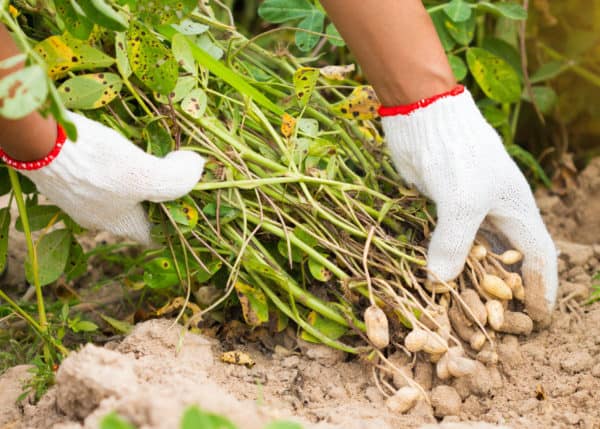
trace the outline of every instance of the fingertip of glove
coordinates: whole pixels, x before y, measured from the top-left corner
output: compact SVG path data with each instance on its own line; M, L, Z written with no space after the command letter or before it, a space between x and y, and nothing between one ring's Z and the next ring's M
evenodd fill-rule
M178 165L175 166L181 174L194 179L194 183L198 181L202 175L205 163L205 159L195 152L186 150L179 150L168 153L165 159Z

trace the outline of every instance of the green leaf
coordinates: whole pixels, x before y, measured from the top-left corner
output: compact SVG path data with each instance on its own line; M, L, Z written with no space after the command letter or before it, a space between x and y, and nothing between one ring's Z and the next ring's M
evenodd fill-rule
M466 66L463 60L459 57L451 54L447 56L454 75L457 81L463 80L466 76L468 71Z
M326 282L330 280L332 276L331 272L319 262L313 258L309 258L308 263L309 270L312 276L317 280L322 282ZM326 257L326 254L320 254Z
M94 323L90 321L82 320L80 320L75 323L72 327L72 329L75 333L80 332L94 332L98 330L98 326Z
M127 35L127 52L133 73L149 88L161 94L167 95L173 90L177 82L178 76L178 64L171 51L166 47L146 28L136 22L132 22Z
M308 118L299 118L296 124L298 131L310 137L315 138L317 137L319 130L319 123L316 119Z
M493 37L485 37L480 47L503 59L513 68L518 75L521 81L523 81L523 74L521 64L521 58L517 49L505 41L505 40Z
M50 226L51 222L55 223L60 220L62 212L57 206L51 205L33 205L27 207L27 215L31 231L37 231ZM15 223L15 229L23 233L22 217L18 217Z
M42 67L37 65L33 65L11 73L0 80L0 117L7 119L20 119L41 107L47 96L48 90L46 75Z
M241 305L244 319L247 324L254 327L261 325L269 320L269 311L266 297L261 289L249 285L240 281L237 281L234 286Z
M456 42L450 34L446 28L445 23L447 17L443 11L440 10L435 12L430 15L435 27L439 38L442 43L443 47L446 52L450 51L456 44Z
M239 217L240 213L238 209L221 204L218 209L219 218L219 222L222 224L229 222ZM214 202L210 202L205 205L202 210L204 214L211 218L215 219L217 216L217 206Z
M201 118L204 114L206 110L208 100L205 92L201 88L196 88L187 94L184 98L181 103L181 107L183 111L195 119Z
M198 0L180 0L176 1L170 0L154 0L152 1L134 1L132 6L138 16L144 21L154 25L179 22L193 11L198 5Z
M118 74L111 73L96 73L77 76L69 79L57 89L66 107L70 109L78 109L83 110L96 109L104 106L110 103L120 93L122 86L122 81Z
M187 41L186 37L182 34L178 34L173 35L172 42L172 48L173 54L179 65L186 71L195 75L196 75L197 71L197 67L192 53L191 48Z
M216 60L222 59L224 53L223 49L214 43L211 39L207 34L203 34L195 38L197 46L207 53Z
M79 242L74 238L76 237L71 236L71 243L69 253L69 257L67 261L65 271L65 275L68 281L74 280L78 278L87 272L87 268L88 258Z
M542 65L537 71L530 76L530 82L534 84L538 83L552 79L556 77L566 70L570 68L570 64L560 61L552 61Z
M100 422L100 429L136 429L135 427L125 420L123 419L114 412L112 412L104 417Z
M551 113L556 104L558 100L558 97L556 93L551 87L543 86L532 86L533 97L539 109L542 113L547 114ZM524 89L522 96L523 100L530 102L532 102L531 98L528 92Z
M113 9L111 5L104 0L77 0L78 4L85 13L88 18L98 25L113 31L125 31L128 27L128 23L124 16Z
M329 43L330 43L335 46L342 47L346 45L345 42L338 31L333 23L329 23L326 27L326 35L327 33Z
M132 73L131 67L129 61L127 54L127 50L126 33L122 32L115 32L115 48L117 69L123 78L127 79Z
M115 61L115 60L87 43L72 36L67 33L61 36L51 36L35 45L34 50L40 54L46 63L48 68L48 73L51 78L56 79L63 77L69 71L75 71L110 67Z
M71 234L69 230L65 229L60 229L51 232L43 236L36 244L39 279L41 286L49 284L55 281L61 276L65 269L69 254L71 239ZM31 284L34 284L34 269L29 254L25 261L26 280Z
M124 321L121 321L105 315L100 313L100 317L108 323L113 328L118 332L124 334L129 334L133 329L133 325Z
M173 28L183 35L188 35L192 36L201 34L206 32L209 28L209 26L186 19L181 22L182 23L176 24L170 24Z
M461 22L454 22L449 19L445 16L444 23L444 27L448 33L455 41L461 45L466 46L470 43L474 36L475 32L476 22L473 15L468 19Z
M551 187L552 183L541 166L532 154L527 151L521 147L515 144L510 144L505 146L507 151L515 160L527 167L534 175L538 179L542 181L547 187Z
M315 9L298 24L298 28L301 29L296 31L295 38L296 44L301 51L306 52L312 49L318 42L322 35L312 33L315 33L322 33L324 24L325 14L317 9ZM307 32L300 30L309 30L311 33Z
M179 224L190 228L194 228L198 221L198 213L194 205L190 203L186 197L182 198L177 201L168 202L164 203L170 214L175 222Z
M477 10L484 12L490 13L510 19L515 20L527 20L527 12L520 4L514 3L503 2L497 3L492 3L485 1L476 2L476 6Z
M174 142L170 132L164 128L162 123L158 118L148 124L142 131L143 136L150 148L151 153L159 157L163 157L170 152L174 146Z
M306 17L317 10L313 5L313 4L306 0L266 0L258 7L258 15L265 20L272 23L281 23Z
M222 266L222 260L216 259L208 262L203 261L207 269L205 269L198 264L194 269L193 276L196 282L201 283L199 284L205 283L209 280L219 271Z
M143 278L145 285L152 289L163 289L173 287L180 284L180 280L175 267L173 259L170 257L157 257L146 263L143 267L144 271Z
M462 0L452 0L445 5L443 9L447 16L454 22L460 22L465 21L470 18L472 13L470 7L467 3Z
M307 323L330 339L335 340L343 336L348 330L346 327L328 319L320 315L314 311L311 311L307 317ZM301 338L306 341L314 343L322 343L316 337L303 330L301 334Z
M9 209L6 207L0 209L0 276L5 270L7 265L9 229L10 223L11 218Z
M515 71L507 62L500 58L481 48L468 48L466 56L469 69L471 73L484 93L493 100L503 103L509 103L518 101L521 93L519 78Z
M504 124L508 124L508 114L504 111L493 104L492 100L486 99L482 101L487 101L490 103L477 103L483 115L490 124L494 127L498 127Z
M293 80L294 90L299 103L302 107L307 104L313 92L320 74L318 69L310 67L301 67L294 72Z
M6 166L0 166L0 196L4 195L10 192L12 188L11 187L10 181L8 173L8 170Z
M197 78L193 76L181 76L177 81L175 88L170 92L168 96L157 93L154 93L154 96L157 101L163 104L169 104L169 100L174 103L179 101L192 92L197 83Z
M236 426L224 417L214 414L202 411L196 406L188 407L184 412L180 428L183 429L237 429Z
M252 99L256 102L277 115L282 116L284 111L281 107L275 104L270 100L261 92L249 84L245 78L232 70L222 63L216 60L199 47L194 44L188 39L191 47L193 56L197 62L208 69L212 73L223 80L244 95ZM168 27L160 27L161 34L171 40L176 33L175 29Z
M77 13L70 0L54 0L55 7L57 15L64 25L67 31L79 39L85 40L89 37L94 25L86 16Z

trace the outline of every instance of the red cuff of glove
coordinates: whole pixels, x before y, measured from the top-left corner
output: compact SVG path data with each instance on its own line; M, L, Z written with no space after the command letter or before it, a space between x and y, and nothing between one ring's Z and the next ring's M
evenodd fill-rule
M423 108L442 98L459 95L464 92L464 85L458 85L449 91L427 98L422 99L410 104L397 106L383 106L379 107L378 112L380 116L408 115L418 109Z
M40 160L25 162L16 160L7 155L4 151L0 149L0 159L13 168L19 170L36 170L44 167L51 163L59 154L66 140L66 134L63 128L57 123L57 135L55 143L50 153Z

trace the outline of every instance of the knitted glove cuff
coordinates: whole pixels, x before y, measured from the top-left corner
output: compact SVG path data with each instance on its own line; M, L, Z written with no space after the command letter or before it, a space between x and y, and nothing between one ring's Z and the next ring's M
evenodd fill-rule
M5 163L14 169L21 170L31 171L40 169L50 164L60 153L66 141L66 134L63 128L57 123L57 135L55 143L52 149L44 158L34 161L29 161L27 162L16 160L9 156L0 148L0 159Z
M442 98L454 96L458 95L464 92L465 89L463 85L458 85L449 91L419 100L413 103L405 105L393 106L381 106L378 110L379 115L383 117L387 116L404 115L408 115L418 109L423 108Z

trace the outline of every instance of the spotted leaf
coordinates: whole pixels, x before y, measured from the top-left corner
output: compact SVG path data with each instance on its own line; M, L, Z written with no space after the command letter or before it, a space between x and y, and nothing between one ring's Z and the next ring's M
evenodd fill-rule
M239 281L234 284L241 306L244 319L249 326L258 326L268 321L269 317L268 306L266 297L261 289L252 286Z
M63 77L69 71L74 71L108 67L112 65L115 60L87 43L66 33L61 36L52 36L38 43L34 48L37 53L43 58L47 65L48 69L48 73L51 78L56 79Z
M171 51L160 42L150 31L140 24L132 21L127 36L127 52L133 73L149 88L161 94L167 95L173 90L177 82L178 76L178 64Z
M308 67L303 67L296 70L293 77L293 82L295 93L300 105L304 106L307 104L314 90L319 74L319 69Z
M516 72L506 61L484 49L474 47L467 50L466 58L469 69L480 87L487 96L493 100L503 103L511 103L519 100L521 92L519 77Z
M203 116L207 106L207 97L205 92L201 88L197 88L192 91L183 99L181 103L181 107L183 110L185 112L193 118L197 119Z
M59 17L67 31L79 39L86 40L89 36L93 28L94 24L84 15L77 13L70 0L54 0L57 15Z
M372 87L370 86L360 86L355 88L349 96L340 102L333 105L332 108L339 116L350 119L356 119L365 120L377 117L377 111L380 105L379 101Z
M19 119L38 109L46 99L48 88L47 79L43 70L39 65L35 65L13 72L0 80L0 116L9 119Z
M122 80L117 74L111 73L96 73L77 76L67 80L58 89L59 93L66 107L70 109L79 109L83 110L100 108L111 102L118 94L122 87Z
M284 137L289 137L293 134L296 124L296 119L292 116L285 112L282 118L281 131Z

